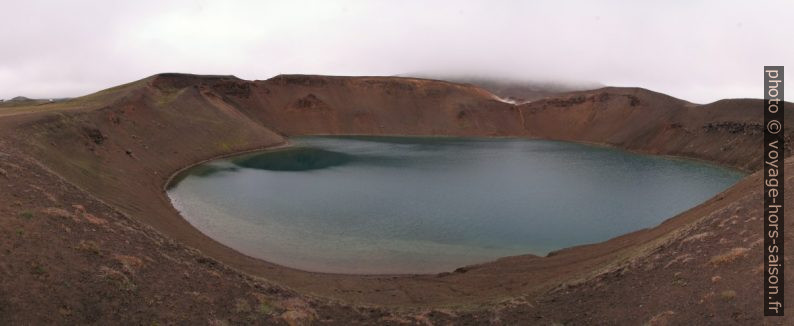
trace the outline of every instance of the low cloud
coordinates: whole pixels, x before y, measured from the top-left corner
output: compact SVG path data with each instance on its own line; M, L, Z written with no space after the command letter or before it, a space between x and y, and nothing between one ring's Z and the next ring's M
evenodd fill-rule
M348 75L393 75L417 73L428 75L472 75L525 81L591 83L619 86L641 86L699 103L735 97L761 97L762 65L794 65L794 21L779 17L785 12L794 12L792 1L691 1L687 2L565 1L321 1L257 2L182 1L168 2L145 0L122 4L104 1L31 1L7 3L0 15L0 98L78 96L160 72L187 72L203 74L233 74L245 79L265 79L281 73L302 73Z

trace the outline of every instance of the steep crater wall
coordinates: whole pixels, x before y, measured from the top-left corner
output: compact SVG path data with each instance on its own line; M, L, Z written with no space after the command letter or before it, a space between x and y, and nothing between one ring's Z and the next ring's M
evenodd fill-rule
M279 76L265 81L247 81L228 76L206 76L163 74L90 96L91 101L72 100L55 110L3 118L2 134L27 145L25 150L47 168L124 213L146 223L174 239L249 274L261 276L305 292L352 301L383 304L400 303L420 304L486 300L505 296L541 292L562 281L585 276L688 223L696 220L705 209L718 207L711 201L658 228L640 231L599 244L567 249L547 258L522 256L460 269L454 273L403 277L317 274L293 270L247 257L202 235L177 214L162 190L172 174L187 166L216 157L286 144L290 135L415 135L532 137L596 143L653 154L686 156L751 171L761 167L761 100L727 100L700 106L647 90L635 88L605 88L591 91L570 93L520 105L506 104L478 87L424 79L380 77L337 77L294 75ZM493 285L524 279L533 280L507 288Z

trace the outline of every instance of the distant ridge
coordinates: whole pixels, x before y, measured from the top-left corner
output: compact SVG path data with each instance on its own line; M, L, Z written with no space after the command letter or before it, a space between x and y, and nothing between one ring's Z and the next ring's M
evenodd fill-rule
M418 73L398 75L402 77L412 77L436 79L458 83L475 85L487 90L502 99L516 104L535 100L576 91L581 91L592 90L604 87L604 84L593 82L567 82L523 80L480 76L437 76Z

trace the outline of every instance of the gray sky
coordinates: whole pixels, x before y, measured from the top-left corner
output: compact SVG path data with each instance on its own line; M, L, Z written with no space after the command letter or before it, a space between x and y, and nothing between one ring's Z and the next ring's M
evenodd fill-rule
M788 65L790 76L794 74L794 1L461 1L302 1L164 1L160 0L116 1L3 1L0 22L0 98L78 96L161 72L186 72L202 74L233 74L244 79L266 79L280 73L303 73L349 75L391 75L408 73L478 75L536 81L598 82L617 86L642 86L701 104L723 98L763 97L762 65ZM788 78L786 90L790 101L794 79Z

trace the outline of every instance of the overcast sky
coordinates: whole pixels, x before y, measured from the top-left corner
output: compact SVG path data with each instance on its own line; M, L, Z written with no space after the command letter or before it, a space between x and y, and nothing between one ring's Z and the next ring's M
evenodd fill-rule
M162 0L114 1L3 1L0 16L0 99L21 95L32 97L65 97L78 96L161 72L185 72L203 74L232 74L245 79L265 79L281 73L301 73L347 75L390 75L410 73L454 75L480 75L535 81L597 82L617 86L640 86L702 104L723 98L763 97L763 65L788 65L790 77L794 75L794 1L499 1L333 1L166 1ZM794 79L788 78L786 99L791 99Z

